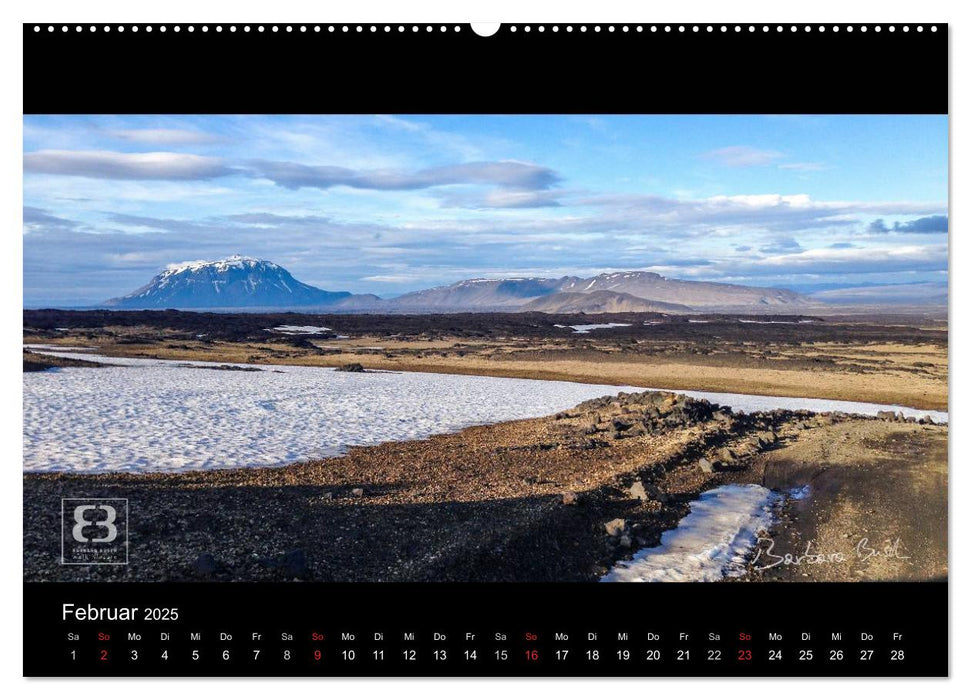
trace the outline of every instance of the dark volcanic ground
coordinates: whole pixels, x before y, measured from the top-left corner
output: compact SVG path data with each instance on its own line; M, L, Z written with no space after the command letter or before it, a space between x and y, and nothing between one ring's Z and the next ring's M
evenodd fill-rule
M470 313L414 315L396 314L213 313L180 311L94 311L24 310L24 328L40 336L60 337L63 329L93 332L107 326L164 330L174 338L183 333L188 339L204 333L210 340L240 341L278 338L280 334L266 330L280 325L323 326L347 335L448 337L473 339L520 338L564 338L581 341L568 325L600 323L630 323L630 327L611 328L610 339L621 342L648 336L653 339L708 343L715 337L723 343L750 342L768 343L833 342L893 342L948 343L945 324L916 316L869 321L866 317L824 319L820 317L790 315L712 314L686 316L648 313L573 314L513 313ZM740 318L754 323L740 323Z

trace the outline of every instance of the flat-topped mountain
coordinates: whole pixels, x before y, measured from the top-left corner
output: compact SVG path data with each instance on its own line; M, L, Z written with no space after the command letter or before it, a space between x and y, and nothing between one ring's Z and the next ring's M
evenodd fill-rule
M353 296L348 292L333 292L322 290L296 280L286 269L269 261L235 255L222 260L190 262L173 265L153 278L148 284L125 296L107 301L108 306L125 309L203 308L280 307L330 306L348 300Z
M617 311L650 310L688 311L708 308L788 306L813 303L809 298L789 290L672 279L645 270L601 274L591 277L472 279L403 295L389 302L389 308L404 311L454 311L527 309L551 312L561 306L591 312L600 307L615 307ZM625 296L609 297L602 295L586 301L580 297L562 297L561 294L588 295L606 293ZM661 309L664 304L678 305L677 309ZM654 308L634 309L635 304Z
M620 292L651 301L683 304L693 308L743 306L772 306L809 303L809 299L795 292L783 289L755 287L721 283L694 281L667 278L656 273L643 271L604 273L587 279L567 278L557 291L589 293L600 291Z

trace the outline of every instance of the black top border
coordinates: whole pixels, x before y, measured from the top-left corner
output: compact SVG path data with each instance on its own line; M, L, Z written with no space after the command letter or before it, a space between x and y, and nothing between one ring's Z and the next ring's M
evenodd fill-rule
M28 113L418 113L799 113L803 114L848 113L946 114L948 110L948 26L944 24L660 24L504 25L491 37L479 37L468 24L268 24L24 24L24 112Z

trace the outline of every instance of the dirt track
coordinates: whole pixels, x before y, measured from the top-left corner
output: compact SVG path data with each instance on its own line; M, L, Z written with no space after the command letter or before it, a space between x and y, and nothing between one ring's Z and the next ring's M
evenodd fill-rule
M805 433L798 442L763 456L764 485L779 490L810 484L809 497L790 501L770 539L758 545L763 552L757 567L772 566L752 577L766 580L825 581L894 580L946 580L948 531L947 430L935 427L880 422L863 424L844 423ZM803 559L787 562L778 558L787 554Z

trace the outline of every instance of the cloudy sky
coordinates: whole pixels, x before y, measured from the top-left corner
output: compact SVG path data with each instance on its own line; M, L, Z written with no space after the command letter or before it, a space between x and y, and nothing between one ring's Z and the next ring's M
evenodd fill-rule
M298 279L325 289L392 295L471 277L587 275L640 268L675 277L810 290L878 284L947 281L947 120L936 116L377 116L29 116L24 121L24 302L27 306L92 304L134 290L171 263L240 254L269 259L289 269Z

